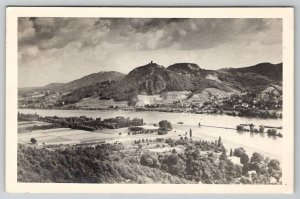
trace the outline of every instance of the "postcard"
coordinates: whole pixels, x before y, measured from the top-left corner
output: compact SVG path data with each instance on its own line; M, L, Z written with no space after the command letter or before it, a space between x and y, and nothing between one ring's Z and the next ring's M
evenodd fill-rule
M292 193L294 184L294 9L289 7L226 7L222 8L140 7L7 7L6 50L6 191L16 193Z

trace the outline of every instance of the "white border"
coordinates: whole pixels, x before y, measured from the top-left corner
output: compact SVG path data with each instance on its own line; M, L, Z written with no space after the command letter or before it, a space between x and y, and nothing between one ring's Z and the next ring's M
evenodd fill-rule
M292 8L230 8L135 8L103 7L16 7L8 7L6 22L7 26L6 35L6 192L31 193L273 193L292 193L294 185L294 9ZM203 184L199 185L149 184L93 184L47 183L17 183L17 82L18 78L17 73L18 69L17 64L17 17L120 17L153 18L256 18L283 18L283 104L284 154L282 163L283 175L282 179L283 185L211 185Z

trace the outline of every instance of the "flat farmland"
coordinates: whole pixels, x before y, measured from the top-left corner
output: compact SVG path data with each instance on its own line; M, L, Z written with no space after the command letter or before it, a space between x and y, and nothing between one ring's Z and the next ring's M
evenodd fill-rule
M131 144L134 140L151 139L171 137L175 138L180 135L179 131L173 130L171 134L165 135L159 135L156 133L143 134L131 135L133 134L128 135L128 128L110 129L104 129L91 132L92 131L87 131L74 129L64 128L54 128L56 129L39 130L23 133L18 133L18 142L25 144L30 144L30 138L36 138L38 146L43 144L47 145L70 144L70 145L77 144L92 144L97 142L104 141L108 143L119 142L126 144ZM145 129L155 129L159 127L149 126L146 125L142 127ZM183 133L180 134L184 135Z
M91 132L91 131L80 130L67 128L54 128L56 129L39 130L35 130L30 132L22 133L18 133L18 142L25 144L30 144L30 139L34 137L37 141L37 145L61 144L82 144L93 143L103 141L110 143L115 141L128 143L129 142L133 142L133 140L138 139L158 137L156 133L150 134L132 135L128 135L128 128L110 129L104 129ZM142 126L146 129L153 129L158 128L151 126Z
M18 122L18 127L21 128L19 127L24 128L34 126L40 126L50 124L50 123L39 121L21 121L23 122Z
M18 134L18 142L26 144L30 143L30 139L33 138L37 139L38 145L42 145L43 143L47 145L50 144L77 144L89 142L94 142L98 140L107 140L112 139L119 136L117 132L114 130L98 131L92 132L88 131L71 129L67 128L56 128L58 129L40 130L33 131L31 132Z

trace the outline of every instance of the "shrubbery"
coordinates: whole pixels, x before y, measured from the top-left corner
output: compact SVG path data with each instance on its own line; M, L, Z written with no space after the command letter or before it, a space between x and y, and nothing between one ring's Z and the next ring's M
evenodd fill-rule
M168 131L172 130L172 126L170 122L166 120L163 120L159 122L159 128L162 130Z

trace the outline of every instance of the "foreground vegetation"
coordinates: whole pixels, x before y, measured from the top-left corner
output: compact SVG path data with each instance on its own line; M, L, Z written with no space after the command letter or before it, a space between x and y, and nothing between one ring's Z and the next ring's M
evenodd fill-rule
M109 144L105 143L94 146L68 146L53 148L49 149L45 147L40 148L34 145L18 145L18 182L25 182L91 183L178 183L183 184L187 183L224 184L259 184L280 183L281 175L281 170L279 161L265 158L260 154L254 153L250 159L243 148L231 150L228 156L220 138L214 142L210 142L202 140L195 141L187 138L177 139L167 139L159 138L155 140L149 140L141 142L135 142L131 145L124 145L120 143ZM155 152L150 150L151 146L155 146L154 148L168 147L170 149L163 152ZM231 160L232 156L240 159L240 164L234 164Z

